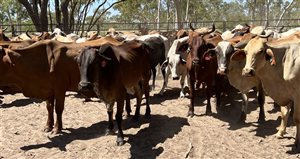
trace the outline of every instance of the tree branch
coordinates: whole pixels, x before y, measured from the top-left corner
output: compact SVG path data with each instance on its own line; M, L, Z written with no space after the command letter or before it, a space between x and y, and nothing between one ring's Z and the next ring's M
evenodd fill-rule
M122 2L127 1L125 0L122 0L115 2L112 4L107 8L98 16L94 22L91 21L87 31L91 31L90 30L98 21L107 11L115 5ZM96 14L95 12L94 16Z
M281 14L277 23L275 26L277 28L282 19L284 15L287 11L292 5L294 1L295 0L292 0L288 6L284 8L284 9Z

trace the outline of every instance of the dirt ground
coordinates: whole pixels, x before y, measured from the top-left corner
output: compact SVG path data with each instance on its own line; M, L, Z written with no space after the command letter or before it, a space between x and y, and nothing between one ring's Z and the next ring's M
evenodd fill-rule
M45 103L39 100L26 98L21 94L0 96L2 103L0 107L0 158L60 158L76 159L83 158L185 158L289 158L298 158L300 155L293 151L293 147L295 132L296 129L291 120L287 129L287 133L283 139L277 139L274 136L280 123L280 115L279 108L274 107L271 99L267 96L265 106L266 118L266 122L257 124L258 116L257 100L255 98L255 92L251 93L250 106L248 110L248 114L245 125L237 122L240 115L242 101L240 94L233 90L227 90L230 92L229 96L223 96L221 108L216 109L214 97L211 102L213 114L209 116L205 114L205 99L204 92L199 90L195 105L195 110L196 116L189 118L186 117L188 108L189 98L179 98L179 81L170 80L168 88L163 96L157 96L162 84L162 80L157 80L156 90L151 92L151 119L146 119L143 114L138 122L134 122L129 118L123 120L123 127L126 143L122 146L116 146L116 135L104 136L107 125L107 116L105 105L96 100L83 103L84 99L76 97L76 93L72 92L67 92L67 94L63 116L63 135L54 135L42 132L43 127L46 123L47 114ZM141 113L144 114L146 106L142 106ZM136 100L132 100L133 106Z

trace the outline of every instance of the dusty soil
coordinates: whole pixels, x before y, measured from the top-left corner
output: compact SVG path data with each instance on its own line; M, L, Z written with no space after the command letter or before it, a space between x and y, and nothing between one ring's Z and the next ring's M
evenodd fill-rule
M291 120L287 132L284 139L278 139L274 137L276 130L280 123L280 113L278 108L274 107L271 99L267 96L265 106L266 118L266 122L257 124L258 116L257 100L253 91L250 103L247 119L245 124L238 123L242 102L240 94L233 90L228 90L229 96L222 96L222 107L217 109L215 105L215 98L211 100L213 113L211 116L205 115L205 103L204 92L200 90L197 97L195 111L196 115L192 118L186 118L189 102L188 98L179 98L179 81L174 81L170 80L168 89L162 97L155 95L160 90L163 80L159 80L155 91L151 92L150 104L151 102L152 115L151 119L146 119L142 114L139 122L133 122L130 118L124 119L123 126L126 143L120 147L116 146L116 135L104 136L107 125L107 116L105 105L95 100L91 102L83 103L84 99L76 97L76 93L71 92L67 92L63 121L64 127L62 136L41 132L46 122L47 112L45 106L45 102L39 100L26 98L21 94L0 96L1 103L0 108L0 158L75 158L186 158L296 158L300 156L292 150L294 141L295 131L295 127ZM143 105L140 112L143 114L146 108ZM133 106L136 100L132 100Z

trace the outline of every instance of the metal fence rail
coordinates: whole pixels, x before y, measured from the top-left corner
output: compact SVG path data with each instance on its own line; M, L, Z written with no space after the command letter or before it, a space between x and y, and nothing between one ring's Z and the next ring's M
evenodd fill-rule
M148 30L154 30L165 31L178 30L178 24L186 29L189 28L189 22L163 22L159 23L159 29L157 23L133 23L113 22L109 23L105 22L103 23L99 23L94 26L90 31L99 31L102 35L106 31L111 27L115 28L116 30L129 31L136 31L141 28L145 28ZM230 30L234 28L238 24L243 24L248 23L246 24L260 25L265 26L267 20L238 20L234 21L200 21L192 22L192 24L195 28L206 27L211 26L213 22L217 29L222 32L226 30ZM0 25L0 28L8 27L7 31L8 33L14 31L14 33L18 35L27 31L32 32L36 32L35 28L33 24L15 24L11 25L9 24ZM300 19L282 19L278 27L283 27L287 30L296 27L300 27ZM276 18L272 20L268 20L268 27L275 27L278 21ZM56 24L52 24L47 28L55 28ZM84 27L84 31L86 31L88 27L87 23ZM71 30L72 33L76 30ZM53 30L48 30L51 31Z

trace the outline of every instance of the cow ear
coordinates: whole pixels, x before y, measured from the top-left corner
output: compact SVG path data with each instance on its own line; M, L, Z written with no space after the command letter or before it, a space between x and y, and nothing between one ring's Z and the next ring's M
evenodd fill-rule
M162 63L161 68L161 70L167 69L165 68L168 66L169 62L169 58L168 58Z
M203 58L206 60L210 60L215 57L216 57L216 50L214 49L210 49L208 50L204 53Z
M111 45L107 44L105 44L101 46L97 52L101 57L107 60L111 60L111 58L110 58L106 56L105 57L106 52L112 51Z
M9 65L14 66L14 64L13 64L9 55L10 54L10 50L6 49L2 49L3 51L0 51L1 54L3 52L5 54L5 52L8 54L4 55L3 58L3 62L6 63L11 64Z
M104 66L105 68L110 60L111 62L111 58L106 56L105 53L108 51L112 50L111 46L109 44L105 44L101 46L97 52L98 54L102 59L100 61L100 66L104 68Z
M275 65L276 65L276 63L274 55L272 50L271 49L267 49L266 52L266 57L265 57L267 62L268 60L272 66Z
M230 60L239 61L244 60L246 58L246 54L245 54L244 50L238 50L231 56Z

